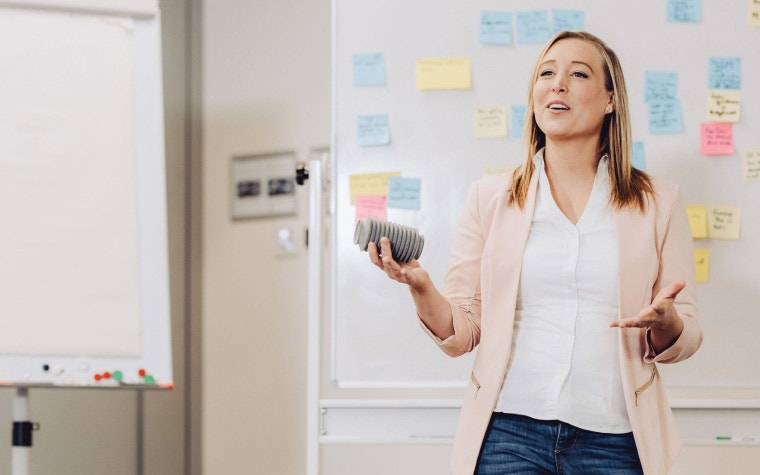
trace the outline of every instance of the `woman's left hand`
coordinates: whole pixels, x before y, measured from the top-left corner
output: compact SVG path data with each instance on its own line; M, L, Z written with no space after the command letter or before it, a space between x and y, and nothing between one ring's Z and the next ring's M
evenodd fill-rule
M629 328L650 328L650 338L653 348L659 353L673 344L680 335L683 330L684 325L674 306L674 301L679 292L685 287L685 281L678 281L663 289L656 295L651 304L640 311L636 316L611 322L610 327Z

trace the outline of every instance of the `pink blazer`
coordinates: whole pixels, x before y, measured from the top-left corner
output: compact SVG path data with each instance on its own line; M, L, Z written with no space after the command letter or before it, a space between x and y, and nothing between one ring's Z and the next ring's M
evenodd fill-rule
M458 475L473 474L483 438L503 382L511 349L514 316L523 254L531 223L537 190L537 174L533 175L526 207L506 206L511 177L507 175L479 180L471 186L453 238L444 294L450 302L455 334L443 341L422 326L449 356L458 356L479 347L465 395L455 438L451 462L452 473ZM664 180L654 179L656 199L650 203L645 213L632 209L615 211L615 220L619 265L619 310L622 317L633 316L649 304L661 287L677 280L686 280L686 286L677 297L675 305L684 322L684 330L675 344L657 355L647 342L646 329L619 329L620 343L619 359L628 414L645 474L666 474L681 448L681 442L657 368L656 363L674 363L690 357L702 343L702 333L696 315L695 275L690 227L677 185Z

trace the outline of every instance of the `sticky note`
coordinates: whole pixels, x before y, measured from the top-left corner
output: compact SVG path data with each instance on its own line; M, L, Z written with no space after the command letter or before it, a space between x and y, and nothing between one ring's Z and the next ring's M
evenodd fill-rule
M585 30L584 11L574 10L552 9L552 29L554 34L562 31Z
M750 0L749 11L749 24L751 27L760 28L760 0Z
M511 137L516 139L522 138L524 132L525 124L525 117L527 109L526 105L513 105L511 108Z
M389 118L387 114L375 114L373 115L362 115L358 116L357 127L357 141L359 145L363 147L374 146L381 146L390 144L391 139L390 134L390 129Z
M646 171L646 165L644 143L639 141L632 143L632 154L631 158L632 162L632 166L642 171Z
M760 148L751 148L743 150L742 154L743 170L743 175L744 181L752 182L756 182L760 181Z
M353 78L354 86L359 87L386 86L386 73L384 57L383 53L370 53L368 54L353 54Z
M517 12L517 43L522 45L529 44L545 44L551 37L551 31L549 26L548 11L544 10L537 11Z
M400 176L402 172L396 171L394 172L378 173L358 174L350 175L349 178L351 204L355 204L356 195L379 195L388 196L389 180L391 176Z
M706 120L713 122L739 122L740 118L741 92L737 90L720 90L717 89L708 91Z
M388 208L396 208L416 210L420 209L421 178L397 177L393 176L389 179L388 202Z
M513 30L512 25L512 14L508 12L482 11L480 18L479 40L481 44L512 45Z
M355 197L356 207L355 223L367 217L371 217L384 220L387 220L387 197L383 195L358 195Z
M668 0L667 5L667 21L670 22L681 23L685 22L690 23L696 23L701 21L701 0Z
M709 70L708 89L732 89L736 90L741 89L741 59L737 57L713 57L709 59Z
M677 98L676 94L677 86L677 73L671 72L645 71L645 84L644 99L645 103L667 100L673 100Z
M686 212L689 220L692 236L695 239L700 239L707 238L707 211L705 206L697 205L686 205Z
M696 247L693 251L695 268L696 274L696 282L708 282L709 270L709 264L710 256L709 249L696 249Z
M663 133L673 133L682 132L683 128L682 122L681 105L678 99L670 100L658 100L649 102L648 107L648 113L649 131L654 134Z
M474 134L476 138L487 138L506 137L508 132L507 127L506 111L504 106L493 105L495 106L479 106L474 108L473 112L474 130Z
M418 58L416 62L416 87L420 90L471 89L471 62L469 57L439 57L437 58Z
M708 237L715 239L729 239L734 240L739 239L740 231L740 210L738 207L726 206L707 206Z
M701 153L704 155L730 155L734 153L733 128L733 123L701 123Z

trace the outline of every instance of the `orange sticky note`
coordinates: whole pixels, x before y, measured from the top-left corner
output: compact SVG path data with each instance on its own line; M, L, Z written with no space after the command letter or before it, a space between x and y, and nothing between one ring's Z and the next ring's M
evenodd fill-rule
M704 155L730 155L734 153L733 128L733 123L701 123L701 153Z

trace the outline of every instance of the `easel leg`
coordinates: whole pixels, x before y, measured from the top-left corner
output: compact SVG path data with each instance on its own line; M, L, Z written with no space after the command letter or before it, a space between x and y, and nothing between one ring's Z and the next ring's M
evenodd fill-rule
M31 433L34 427L32 423L28 421L28 388L18 386L14 402L13 444L12 451L12 475L29 475L29 453L32 443L32 438Z

